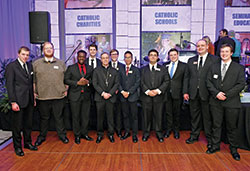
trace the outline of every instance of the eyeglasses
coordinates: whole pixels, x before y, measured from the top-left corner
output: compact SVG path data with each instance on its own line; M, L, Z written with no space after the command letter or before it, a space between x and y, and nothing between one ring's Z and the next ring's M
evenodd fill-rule
M119 55L116 53L114 54L110 54L113 55Z

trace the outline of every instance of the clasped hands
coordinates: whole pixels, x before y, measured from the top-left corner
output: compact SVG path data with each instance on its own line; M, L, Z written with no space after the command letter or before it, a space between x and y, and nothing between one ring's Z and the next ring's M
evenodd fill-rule
M226 100L226 97L224 92L219 92L216 96L216 98L223 101Z
M83 86L89 84L89 81L83 77L77 82L77 85Z
M149 96L153 97L157 95L158 95L158 91L156 89L154 90L150 90L148 93Z

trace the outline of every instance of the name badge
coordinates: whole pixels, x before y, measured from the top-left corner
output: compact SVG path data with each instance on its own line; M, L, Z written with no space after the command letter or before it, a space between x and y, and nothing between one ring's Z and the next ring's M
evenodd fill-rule
M155 68L156 71L160 71L160 68Z
M119 68L116 68L117 71L119 71Z
M134 72L132 71L128 71L129 74L132 74Z
M213 76L214 79L217 79L218 77L217 73L216 75L215 73Z
M54 69L59 69L59 66L54 66Z
M193 64L198 64L198 62L196 61L194 61Z
M30 75L33 75L33 72L31 72Z
M113 76L111 75L110 73L109 77Z

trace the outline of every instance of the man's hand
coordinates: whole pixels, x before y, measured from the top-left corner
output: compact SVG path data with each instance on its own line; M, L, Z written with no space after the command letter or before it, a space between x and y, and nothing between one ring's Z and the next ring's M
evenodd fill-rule
M66 91L63 93L66 98L67 95L67 91Z
M77 82L78 83L76 84L81 86L89 84L89 81L83 77Z
M122 94L124 98L128 98L129 94L128 92L124 91L123 90Z
M106 98L106 100L110 98L111 96L112 95L108 93L104 93L103 96L105 100Z
M20 111L20 109L19 105L15 102L13 102L12 104L11 102L12 108L12 110L15 111Z
M184 100L188 101L189 99L189 94L184 94L183 96Z
M225 93L221 92L219 92L216 96L216 98L223 101L227 99L226 98Z
M150 90L148 93L149 96L153 97L157 95L158 94L157 90L155 94L155 90Z

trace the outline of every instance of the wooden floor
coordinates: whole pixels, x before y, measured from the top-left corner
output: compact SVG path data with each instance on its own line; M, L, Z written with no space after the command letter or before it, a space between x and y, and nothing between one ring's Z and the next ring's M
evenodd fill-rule
M162 143L159 143L154 134L152 133L148 141L144 142L140 141L143 133L139 132L139 143L132 143L132 138L130 137L122 142L115 135L115 143L110 143L107 137L99 144L82 140L80 145L74 144L74 136L71 130L67 134L70 141L67 145L58 140L56 132L49 132L47 138L46 142L39 146L39 150L34 152L24 149L25 157L18 157L14 154L13 145L12 143L0 151L0 171L9 170L20 170L24 171L35 170L65 170L69 171L74 170L85 170L90 171L94 170L103 171L107 170L112 171L126 170L131 171L155 171L178 170L183 171L198 170L196 171L216 170L220 171L227 170L236 170L245 171L250 170L250 151L242 150L238 150L241 156L241 160L237 161L233 160L229 151L228 146L223 143L221 145L221 151L211 155L206 154L206 142L203 133L200 137L200 141L192 145L188 145L184 142L189 136L189 131L182 131L180 140L175 140L172 135ZM33 141L35 141L38 132L32 132ZM93 130L89 135L96 139L96 134Z

